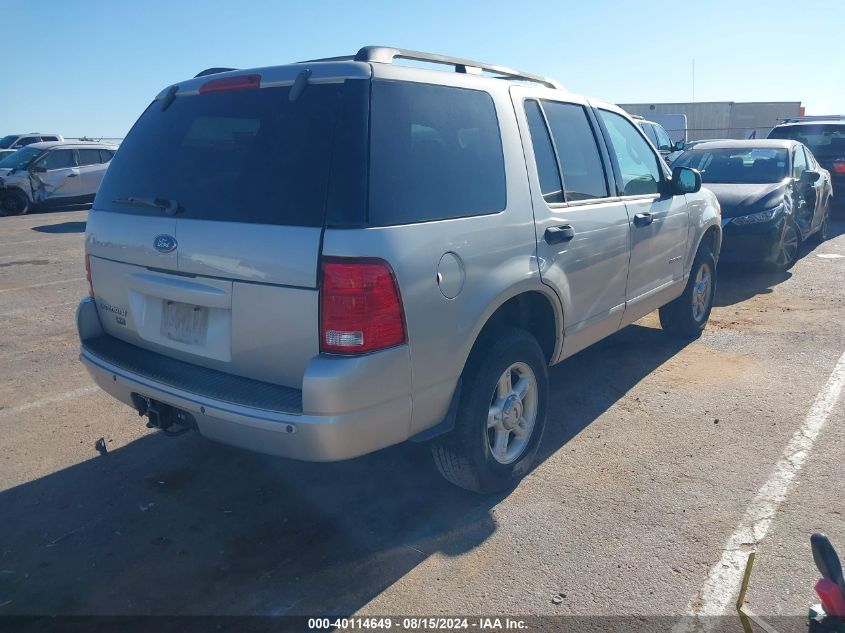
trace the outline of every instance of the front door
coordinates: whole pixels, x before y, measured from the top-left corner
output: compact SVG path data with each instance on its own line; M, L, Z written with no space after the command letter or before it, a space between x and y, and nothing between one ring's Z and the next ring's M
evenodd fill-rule
M678 294L683 281L686 248L689 230L689 219L685 196L666 194L669 178L658 155L634 123L617 112L599 108L598 115L605 133L616 173L620 196L626 205L629 222L631 251L626 293L626 308L623 323L631 323L665 303L668 295Z
M76 161L75 151L71 149L56 149L49 152L34 164L35 169L32 174L32 195L34 203L51 202L61 199L75 198L81 195L82 188L79 170Z
M564 355L569 356L618 329L624 308L629 252L628 214L624 203L612 194L613 182L599 138L597 124L587 103L574 97L560 102L558 93L549 91L548 98L542 98L542 91L513 88L512 93L521 122L529 130L522 138L531 181L539 269L543 281L559 294L564 308Z

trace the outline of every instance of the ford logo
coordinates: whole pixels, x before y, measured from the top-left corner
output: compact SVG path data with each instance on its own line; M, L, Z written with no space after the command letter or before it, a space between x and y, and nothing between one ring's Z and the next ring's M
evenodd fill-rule
M175 250L177 246L177 242L175 238L169 235L161 234L155 237L153 241L153 246L158 252L165 253L169 253Z

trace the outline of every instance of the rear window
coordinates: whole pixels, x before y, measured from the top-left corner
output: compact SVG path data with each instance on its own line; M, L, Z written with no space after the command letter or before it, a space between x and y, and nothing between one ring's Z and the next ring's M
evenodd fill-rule
M816 157L822 159L845 157L845 124L804 124L800 125L787 125L774 128L767 138L796 140L807 146Z
M502 144L494 102L489 94L482 91L427 84L376 80L372 84L370 158L369 221L375 225L391 225L469 216L499 212L506 207L506 188Z
M160 215L160 209L121 204L115 200L135 198L176 200L183 210L178 217L224 221L302 226L319 226L323 225L337 116L345 83L311 84L294 102L289 99L290 86L208 93L177 98L162 112L161 102L153 102L136 123L112 160L96 199L95 208L122 213Z

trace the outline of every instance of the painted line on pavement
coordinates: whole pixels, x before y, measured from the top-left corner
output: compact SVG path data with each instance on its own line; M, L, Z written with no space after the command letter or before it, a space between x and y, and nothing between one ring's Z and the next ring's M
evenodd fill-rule
M10 417L32 409L39 408L44 406L77 398L97 392L99 388L95 386L90 386L68 391L57 394L38 400L6 409L0 409L0 419Z
M17 291L48 286L58 284L84 280L87 278L83 277L75 277L66 279L53 281L10 288L0 289L0 293L4 293L13 291Z
M799 472L808 459L816 439L827 423L845 385L845 352L839 359L823 389L818 394L802 425L795 433L788 444L768 480L759 490L751 503L747 508L743 518L727 541L720 559L710 570L707 578L697 595L687 606L686 615L699 616L719 616L733 612L748 557L766 535L779 508ZM687 620L673 630L686 630L691 623Z

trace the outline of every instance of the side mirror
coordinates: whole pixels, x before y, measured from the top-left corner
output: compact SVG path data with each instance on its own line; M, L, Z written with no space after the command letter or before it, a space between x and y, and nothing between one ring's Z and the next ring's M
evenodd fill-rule
M675 151L681 151L683 150L685 146L685 142L681 140L674 142L673 149Z
M821 173L817 171L813 170L807 170L802 173L800 178L801 182L808 184L812 184L818 181L821 177Z
M699 171L695 169L686 167L675 167L672 172L672 183L674 193L679 194L696 193L701 189L702 181L701 175Z
M37 173L44 173L47 171L46 167L37 165L33 165L28 169L32 172Z

